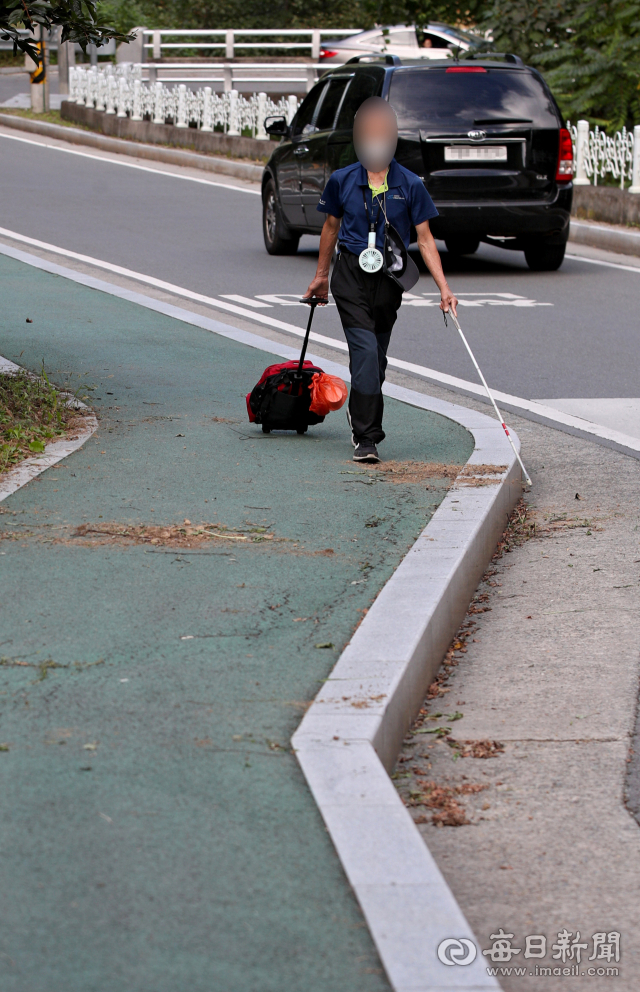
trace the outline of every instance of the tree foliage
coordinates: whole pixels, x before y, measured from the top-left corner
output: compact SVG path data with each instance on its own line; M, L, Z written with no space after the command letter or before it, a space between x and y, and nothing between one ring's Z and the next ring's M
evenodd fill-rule
M126 26L126 30L143 23L151 27L211 28L352 27L363 30L377 24L410 23L425 24L429 21L439 20L451 23L473 24L486 4L486 0L383 0L103 0L100 6L111 23Z
M566 20L572 6L572 0L494 0L489 5L485 4L482 14L482 23L492 31L492 48L497 51L510 52L518 55L528 64L537 65L543 53L554 48L566 35Z
M613 130L640 123L640 0L587 0L577 6L566 22L566 30L557 47L544 53L540 59L540 65L565 113L574 120L581 117Z
M34 43L37 26L49 30L57 26L62 26L61 40L79 43L85 52L88 44L99 45L112 38L121 41L128 40L125 35L102 23L99 17L97 0L0 0L0 39L4 41L12 41L14 45L14 53L20 50L26 53L36 62L40 62L40 54ZM18 34L22 28L32 31L32 36L25 39Z

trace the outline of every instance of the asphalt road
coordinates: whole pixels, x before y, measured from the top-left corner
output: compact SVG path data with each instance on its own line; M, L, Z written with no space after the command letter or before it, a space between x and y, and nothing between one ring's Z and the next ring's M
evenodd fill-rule
M141 171L0 137L0 224L4 228L129 268L210 296L237 295L254 302L254 311L303 327L306 309L294 302L305 290L316 268L317 238L304 237L296 257L269 257L262 243L259 196L249 192L187 182L168 175ZM639 274L599 266L579 259L566 259L559 273L530 273L522 255L483 245L475 256L455 260L443 250L443 260L452 288L461 299L460 318L490 384L499 390L528 398L640 397L640 368L637 360L636 305ZM426 273L402 308L389 351L395 357L467 379L475 379L474 371L453 327L445 330L431 279ZM334 307L317 316L314 329L331 337L343 337Z

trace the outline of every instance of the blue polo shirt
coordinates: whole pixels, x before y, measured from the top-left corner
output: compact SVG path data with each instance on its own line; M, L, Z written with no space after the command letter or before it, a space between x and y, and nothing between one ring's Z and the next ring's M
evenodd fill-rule
M357 161L352 165L337 170L331 175L317 207L318 211L343 219L338 242L357 255L367 247L370 222L372 217L376 220L376 246L382 250L384 242L384 214L375 201L372 205L372 194L368 184L367 170ZM410 228L438 216L438 212L421 179L414 173L406 169L393 159L390 165L387 177L386 209L388 221L398 231L408 249L410 236ZM365 193L368 212L363 201L363 188ZM375 199L383 201L383 194Z

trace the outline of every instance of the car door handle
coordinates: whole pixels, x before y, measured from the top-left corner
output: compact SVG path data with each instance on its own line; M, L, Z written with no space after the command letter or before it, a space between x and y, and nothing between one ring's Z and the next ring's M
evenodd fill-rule
M309 153L309 149L308 146L302 145L295 148L293 153L297 156L301 156Z

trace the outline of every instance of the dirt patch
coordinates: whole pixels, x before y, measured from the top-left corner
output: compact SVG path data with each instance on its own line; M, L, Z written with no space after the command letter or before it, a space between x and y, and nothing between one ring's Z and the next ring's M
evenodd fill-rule
M472 822L468 818L466 809L460 804L459 797L478 793L488 788L488 784L482 784L464 783L458 786L440 785L434 781L418 779L415 787L409 790L409 795L405 802L408 807L426 807L434 810L430 818L433 825L437 827L466 825ZM419 824L429 822L429 818L424 815L418 815L413 821Z
M465 465L459 474L464 477L478 477L504 474L508 470L508 465L494 465L483 464L479 465Z
M461 465L451 465L440 463L427 463L416 461L392 461L381 462L369 469L369 473L379 475L386 481L397 484L414 483L420 483L427 480L437 478L455 479L461 471Z
M457 480L458 484L471 485L492 485L496 483L501 475L507 470L507 466L487 465L468 465L462 466L454 464L436 463L428 463L410 460L406 461L398 461L392 460L376 464L368 469L367 474L379 476L385 481L397 484L419 484L428 480L441 479Z
M220 523L204 523L194 526L186 519L182 525L127 525L114 522L81 525L72 534L72 539L80 539L84 544L97 545L112 544L165 546L179 548L195 548L223 542L258 543L277 540L273 533L267 532L266 528L252 527L241 530L233 530Z

